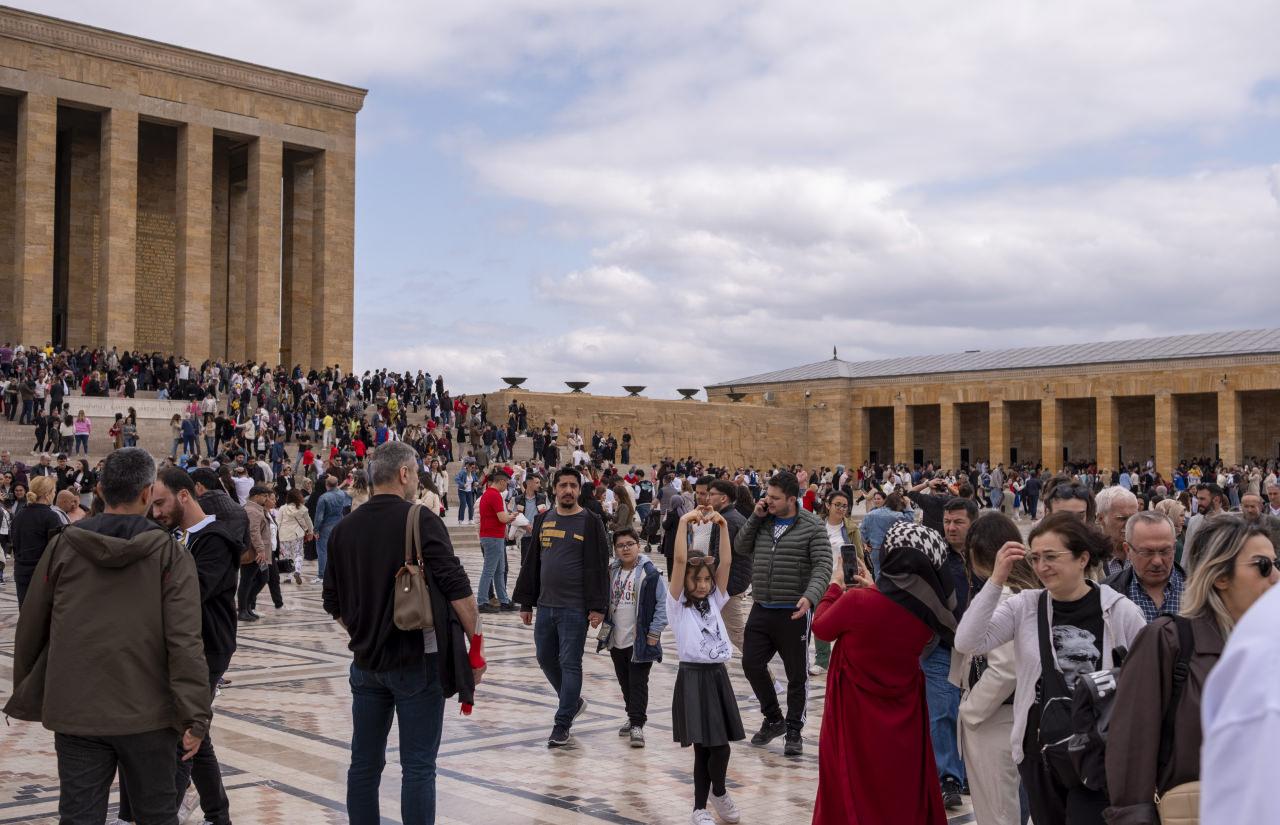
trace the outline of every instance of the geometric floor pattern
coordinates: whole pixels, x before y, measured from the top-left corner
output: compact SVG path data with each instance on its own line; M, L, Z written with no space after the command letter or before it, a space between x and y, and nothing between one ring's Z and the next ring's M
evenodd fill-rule
M652 672L646 749L632 749L615 731L626 717L608 656L595 654L593 637L584 658L584 693L590 708L574 725L575 746L550 751L545 744L557 702L536 664L531 631L513 613L485 616L487 672L471 717L461 717L455 700L448 702L438 765L438 822L524 825L686 823L692 806L691 752L670 741L670 702L676 669L672 638L663 639L668 656ZM285 585L286 608L274 610L265 591L259 601L262 620L240 627L237 650L226 678L232 682L215 701L213 733L236 825L346 822L344 800L351 720L346 635L322 610L319 585ZM811 820L817 773L817 742L824 697L823 677L815 677L811 690L804 756L783 757L781 739L765 750L735 743L729 769L729 786L746 822L807 823ZM11 721L0 729L0 825L56 823L57 778L51 733L37 724ZM11 694L13 634L18 610L12 582L0 587L0 697ZM396 730L392 729L381 790L383 823L400 823ZM450 527L456 548L474 583L480 576L480 556L474 528ZM730 670L748 733L760 724L758 707L736 661ZM974 822L967 806L950 817L952 825ZM114 822L115 789L108 822Z

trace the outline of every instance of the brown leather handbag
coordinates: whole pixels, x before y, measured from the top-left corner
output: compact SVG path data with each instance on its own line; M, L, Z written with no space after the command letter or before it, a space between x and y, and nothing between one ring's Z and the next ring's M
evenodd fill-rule
M405 531L405 563L396 574L393 613L393 620L397 628L407 631L433 629L434 623L431 600L421 553L420 516L421 504L414 503L409 510Z

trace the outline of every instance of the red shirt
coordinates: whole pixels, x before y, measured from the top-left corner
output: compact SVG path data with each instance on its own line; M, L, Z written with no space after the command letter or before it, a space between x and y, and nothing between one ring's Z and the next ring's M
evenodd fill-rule
M485 490L480 499L478 508L479 512L479 538L505 538L505 526L498 518L497 514L504 511L503 498L496 488L490 486Z
M366 453L366 446L362 440L357 438L352 441L353 450L358 458L363 458Z
M309 448L303 452L302 461L303 466L311 466L314 462L314 454Z

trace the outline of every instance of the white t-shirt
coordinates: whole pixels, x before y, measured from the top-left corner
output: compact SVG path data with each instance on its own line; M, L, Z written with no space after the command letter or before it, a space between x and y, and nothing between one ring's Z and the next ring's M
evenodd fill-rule
M610 647L614 649L623 649L634 646L638 611L638 594L636 584L636 571L634 567L630 570L619 569L612 579L611 584L613 608L611 619L613 626L613 631L610 637Z
M697 608L687 605L683 593L678 601L666 590L666 601L669 624L675 635L678 657L681 662L708 663L725 663L730 660L732 652L727 631L721 616L722 607L728 602L728 595L717 588L709 595L710 609L705 617Z

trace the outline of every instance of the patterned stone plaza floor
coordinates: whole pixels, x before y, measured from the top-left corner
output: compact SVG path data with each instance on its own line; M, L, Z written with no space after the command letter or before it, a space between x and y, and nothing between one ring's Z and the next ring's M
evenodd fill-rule
M448 703L438 766L438 821L442 823L583 823L687 823L692 800L691 753L670 741L670 700L676 669L669 632L666 639L667 660L653 669L647 749L632 749L616 732L625 715L608 656L594 654L594 638L584 659L584 693L590 708L574 726L575 746L557 751L545 748L556 700L536 664L531 629L521 626L515 614L485 616L488 671L471 718L460 717L456 700ZM345 822L344 800L351 720L346 672L350 661L344 632L322 612L319 585L285 585L286 608L275 611L266 592L259 598L261 621L240 628L239 648L227 678L233 681L215 701L214 738L237 825ZM805 755L796 759L783 756L781 739L764 750L737 743L729 767L730 789L742 811L742 822L810 822L817 774L817 742L824 696L822 677L812 682ZM0 825L56 823L57 780L51 733L34 724L11 721L0 729ZM0 588L0 697L11 693L13 637L17 608L12 581ZM381 791L383 822L400 823L396 730L392 729ZM474 583L480 575L480 558L474 528L453 528L455 542ZM730 667L748 733L760 724L758 707L737 663ZM967 806L950 817L953 825L974 822ZM114 822L115 790L108 822Z

